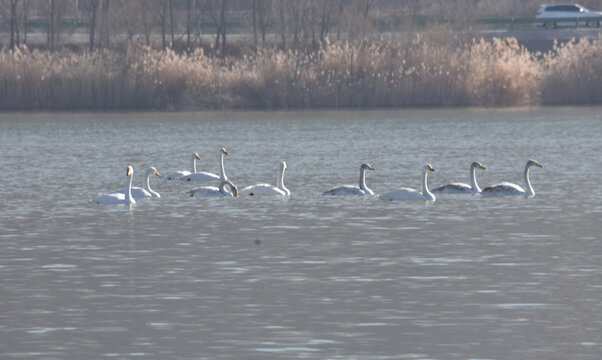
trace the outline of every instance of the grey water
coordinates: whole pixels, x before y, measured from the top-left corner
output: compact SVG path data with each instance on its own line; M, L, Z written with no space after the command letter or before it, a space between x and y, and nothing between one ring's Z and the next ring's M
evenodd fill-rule
M0 113L0 359L255 359L278 358L331 359L599 359L602 353L602 155L602 107L566 108L252 112L140 113ZM160 173L189 169L192 152L199 152L198 170L218 172L220 147L227 148L226 175L238 186L267 182L275 184L280 160L288 161L285 183L292 193L291 198L189 198L184 192L201 185L153 178L150 185L163 197L138 201L135 206L100 206L90 201L100 194L123 187L127 165L134 166L134 185L141 186L144 169L153 165ZM421 167L428 162L437 170L429 175L430 187L454 181L468 182L469 164L477 159L488 168L476 174L481 187L507 180L523 186L523 166L532 157L545 167L531 169L534 198L439 195L436 202L387 202L372 198L321 196L332 186L357 183L360 163L370 162L376 170L367 174L367 183L377 194L403 186L419 188Z

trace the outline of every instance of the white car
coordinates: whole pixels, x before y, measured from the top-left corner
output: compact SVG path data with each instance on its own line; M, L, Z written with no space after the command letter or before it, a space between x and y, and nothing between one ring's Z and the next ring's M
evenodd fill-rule
M591 11L578 4L545 4L539 8L536 14L536 19L542 19L542 25L547 28L554 28L560 24L575 25L577 21L581 21L585 22L587 26L594 26L599 27L602 19L602 12ZM571 21L568 19L575 19L575 21Z

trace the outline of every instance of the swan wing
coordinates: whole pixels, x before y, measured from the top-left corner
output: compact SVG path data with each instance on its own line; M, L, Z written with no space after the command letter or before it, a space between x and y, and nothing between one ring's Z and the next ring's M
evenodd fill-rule
M183 171L179 171L173 172L167 175L167 180L174 180L179 178L183 176L186 176L192 173L189 171L181 170Z
M471 186L467 184L463 183L451 183L436 188L430 191L433 191L431 192L452 193L473 193Z
M498 184L486 187L482 191L483 194L492 195L497 195L501 196L506 195L523 195L527 192L521 187L515 184L507 182L503 182Z
M348 185L344 185L324 192L323 195L343 196L346 195L366 195L366 192L358 187L359 186Z
M195 181L199 182L212 181L219 181L220 179L221 178L217 175L212 173L204 172L195 172L197 173L192 173L177 178L177 180L186 181Z
M186 194L187 194L192 197L212 197L231 196L231 194L226 195L221 193L219 190L219 188L211 186L206 186L208 187L203 187L197 188L187 192Z
M242 196L270 195L279 196L286 196L287 194L283 191L277 187L272 185L266 184L257 184L255 185L248 186L239 191L239 195Z
M132 197L135 199L145 198L146 197L153 197L153 195L149 192L143 188L139 187L132 187L131 190ZM117 194L125 194L125 189L124 188L117 190L112 192L112 193Z
M124 204L125 202L125 195L122 193L108 193L110 194L105 194L98 197L93 201L97 203L98 204L102 205L119 204Z
M399 188L379 195L380 199L392 201L399 200L426 200L427 198L421 193L414 189L408 188Z

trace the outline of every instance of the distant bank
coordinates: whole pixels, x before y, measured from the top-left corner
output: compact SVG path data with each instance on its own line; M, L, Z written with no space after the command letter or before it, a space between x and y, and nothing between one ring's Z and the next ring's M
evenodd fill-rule
M543 54L522 45L516 38L467 41L447 32L433 34L410 34L403 38L389 40L325 43L314 49L296 50L281 50L274 48L257 51L241 51L224 59L205 54L201 48L191 52L178 52L141 48L125 50L67 51L50 52L23 48L13 52L6 50L0 51L0 110L89 110L134 109L189 110L225 108L268 109L297 108L335 108L449 106L515 106L553 104L602 104L602 38L569 41L555 46Z

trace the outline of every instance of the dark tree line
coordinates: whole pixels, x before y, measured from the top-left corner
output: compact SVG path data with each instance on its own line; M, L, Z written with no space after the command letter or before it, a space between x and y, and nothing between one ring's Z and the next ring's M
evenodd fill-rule
M540 4L538 0L301 0L0 0L0 27L8 36L8 43L3 45L12 49L28 42L31 23L43 24L42 29L38 24L36 31L46 31L46 47L52 51L63 45L65 34L85 31L89 36L88 49L111 48L115 42L124 42L130 45L160 46L165 49L181 44L187 48L198 46L202 38L213 36L213 51L222 56L227 53L227 38L235 32L246 34L256 49L271 44L286 48L313 48L327 39L336 40L357 40L374 34L376 22L390 18L416 15L453 17L465 21L481 16L533 16ZM600 0L582 0L582 4L596 10Z

